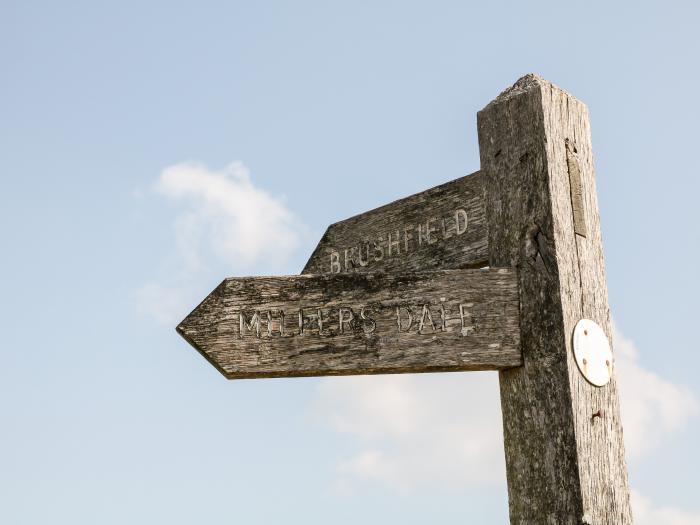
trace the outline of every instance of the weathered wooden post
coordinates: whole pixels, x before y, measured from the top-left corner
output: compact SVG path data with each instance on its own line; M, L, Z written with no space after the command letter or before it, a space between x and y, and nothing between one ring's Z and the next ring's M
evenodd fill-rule
M301 276L226 279L178 327L178 332L228 379L243 378L481 370L499 370L511 524L624 525L632 523L617 392L609 343L611 332L587 109L581 102L535 75L527 75L478 113L481 171L331 225L312 254Z
M583 317L597 322L611 338L611 332L587 106L545 80L528 74L477 114L482 174L485 181L490 266L515 267L519 272L521 343L524 366L499 372L511 520L511 524L632 524L617 387L614 376L606 386L596 387L585 380L574 359L572 343L575 324Z

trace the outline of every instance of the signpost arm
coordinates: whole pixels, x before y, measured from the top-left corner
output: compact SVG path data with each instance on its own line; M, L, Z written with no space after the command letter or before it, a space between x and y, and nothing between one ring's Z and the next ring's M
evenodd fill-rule
M545 80L528 74L478 113L481 169L485 177L486 206L491 267L513 266L519 269L521 339L524 366L499 372L511 524L610 524L623 525L632 523L616 378L601 388L588 383L578 369L571 350L574 325L583 317L597 322L611 339L611 331L587 109L584 104Z

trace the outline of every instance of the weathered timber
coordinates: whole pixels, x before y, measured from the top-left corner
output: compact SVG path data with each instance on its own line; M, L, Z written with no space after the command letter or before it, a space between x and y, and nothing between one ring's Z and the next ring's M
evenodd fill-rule
M531 74L523 78L478 113L481 170L484 176L491 266L515 266L519 273L521 339L524 367L499 372L511 524L628 524L632 522L616 381L614 377L605 387L596 387L587 382L577 368L571 347L574 324L583 317L596 321L612 339L587 109L585 105L555 86Z
M488 253L482 175L477 172L331 225L326 231L303 270L303 274L347 273L379 271L394 272L422 271L434 269L477 268L487 265Z
M515 271L507 269L420 272L405 274L355 274L233 278L224 280L176 329L227 378L277 377L504 369L522 364L519 341L517 279Z

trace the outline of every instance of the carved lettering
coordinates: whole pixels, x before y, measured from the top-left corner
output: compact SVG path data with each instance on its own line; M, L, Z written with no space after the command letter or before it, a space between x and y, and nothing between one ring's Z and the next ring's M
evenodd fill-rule
M396 307L396 313L398 332L409 332L413 324L414 319L411 310L407 307L402 307L406 310L408 317L408 325L403 328L402 326L401 311L401 307Z
M452 230L451 228L447 228L446 225L447 219L443 218L441 222L442 222L442 225L443 239L447 240L448 239L453 236Z
M317 309L317 317L318 331L319 335L331 335L328 333L324 333L324 323L329 320L323 318L323 312L321 308Z
M301 336L304 332L304 317L303 310L301 307L298 311L298 323L299 333Z
M239 325L240 329L239 333L239 337L243 337L246 328L249 332L254 330L256 337L260 337L260 317L257 311L256 313L255 311L249 323L246 319L245 313L242 310L239 314Z
M392 247L396 246L396 252L397 256L400 252L399 233L398 229L397 231L396 229L396 236L395 240L392 241L392 235L390 232L388 235L388 256L391 257L392 255Z
M339 332L342 334L345 330L345 325L349 325L351 330L353 329L351 323L354 318L353 312L351 308L344 308L340 307L339 310Z
M459 316L449 317L449 302L442 296L438 302L431 303L403 304L399 306L365 305L342 305L330 307L306 306L287 311L281 308L238 312L239 338L248 337L264 338L306 336L329 336L334 337L349 334L361 334L368 335L378 331L392 330L401 334L432 335L448 332L458 332L466 336L478 330L473 315L474 303L460 302L456 301L451 303L454 312L459 312Z
M369 252L370 250L369 245L369 241L364 244L366 251L366 257L363 262L362 255L362 246L359 247L358 261L360 265L360 266L364 267L368 265L369 261Z
M438 218L429 218L426 222L426 228L425 237L428 244L433 244L437 242L437 238L431 235L432 233L437 231L437 228L431 225L433 222L437 222Z
M471 335L475 330L473 323L471 312L471 308L473 307L473 303L469 303L465 304L459 304L459 308L461 324L461 332L463 336Z
M409 254L413 251L421 249L439 242L446 242L450 239L464 234L469 228L468 213L464 208L459 208L442 218L434 216L425 218L417 224L404 224L378 235L374 239L368 238L358 244L340 249L330 249L330 273L350 272L369 266L374 262L378 262L390 257Z
M283 310L278 310L279 321L278 324L278 331L280 336L284 336L284 314ZM272 311L267 311L267 320L268 336L272 337L273 333L273 322Z
M383 259L384 255L382 243L383 242L383 238L379 236L378 241L377 240L374 244L374 257L375 261L380 261Z
M468 225L468 218L466 210L462 209L457 209L455 215L456 231L457 235L461 235L467 231Z
M349 269L354 267L353 257L353 253L355 249L354 246L353 248L345 249L344 252L344 260L345 270L348 271Z
M376 328L376 321L367 315L368 308L360 308L360 317L363 321L363 328L367 334L374 332ZM368 327L369 324L369 329Z
M433 332L435 332L436 328L433 320L429 305L423 305L422 312L418 327L418 333L420 334L424 333L425 321L426 317L430 323Z
M332 251L330 255L330 269L331 273L340 273L341 269L340 260L340 254L336 251Z
M404 228L404 242L405 252L409 252L409 242L413 237L412 233L411 233L413 226L409 225Z

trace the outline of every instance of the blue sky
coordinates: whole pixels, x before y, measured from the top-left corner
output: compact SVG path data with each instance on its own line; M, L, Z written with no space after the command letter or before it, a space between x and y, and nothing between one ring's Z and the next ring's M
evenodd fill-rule
M700 525L697 489L700 395L696 297L700 296L697 143L700 117L698 56L700 7L694 2L346 2L4 2L0 2L0 239L0 312L3 334L0 350L0 520L4 523L253 523L505 523L507 511L496 376L484 373L360 378L226 381L176 334L173 326L225 276L299 273L327 224L479 169L475 113L524 73L536 72L584 100L590 108L611 307L618 332L616 344L630 472L639 524Z

